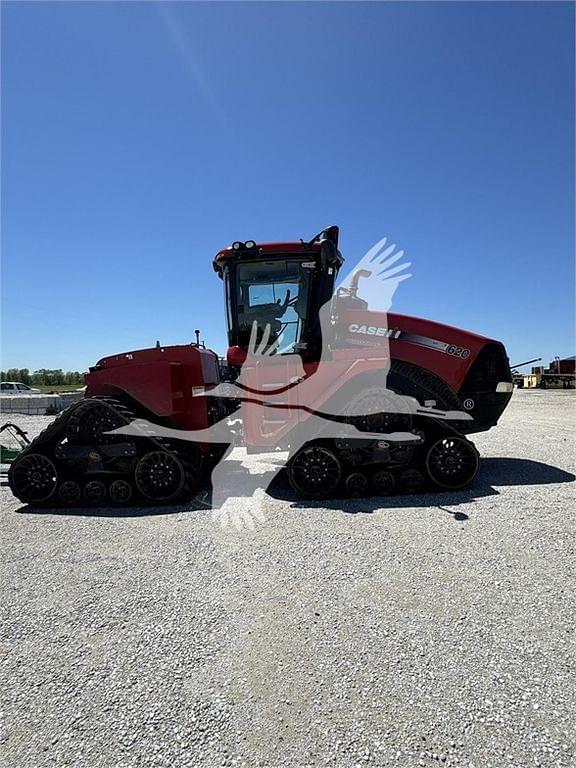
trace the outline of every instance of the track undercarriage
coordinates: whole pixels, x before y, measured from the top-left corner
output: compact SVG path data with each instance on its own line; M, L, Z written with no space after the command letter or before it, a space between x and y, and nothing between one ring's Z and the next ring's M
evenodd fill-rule
M136 417L121 401L109 398L90 398L68 408L20 454L9 470L9 480L13 493L24 503L51 507L157 505L173 503L193 495L202 477L208 473L214 454L203 452L200 445L184 440L170 440L154 435L154 423L136 437L109 433L134 421ZM470 483L478 470L479 456L473 444L446 423L423 418L394 425L408 431L413 439L396 442L367 438L349 439L320 439L308 442L288 456L287 473L291 485L299 496L319 499L328 497L408 494L428 490L457 490ZM406 419L398 414L375 414L369 418L356 419L356 427L363 432L377 432L393 426L386 419Z
M310 498L325 498L336 495L352 496L409 494L435 490L459 490L470 483L478 471L479 455L473 443L447 422L431 418L396 412L380 413L347 418L346 423L354 425L358 431L368 433L387 432L405 435L411 439L376 440L368 434L363 438L320 440L307 443L291 456L288 465L288 474L292 486L300 495Z
M292 486L300 495L310 498L326 498L336 496L383 496L401 494L415 494L423 491L444 490L458 490L469 484L477 473L479 462L479 455L472 442L459 434L436 427L428 437L423 430L414 431L417 438L414 442L396 443L369 440L317 441L305 445L291 457L288 466L288 474Z
M115 506L172 503L187 496L196 487L202 472L202 454L196 444L165 440L150 433L128 438L108 432L127 425L137 417L119 401L109 398L90 398L72 406L65 411L24 450L10 468L9 481L14 494L24 503L55 506Z

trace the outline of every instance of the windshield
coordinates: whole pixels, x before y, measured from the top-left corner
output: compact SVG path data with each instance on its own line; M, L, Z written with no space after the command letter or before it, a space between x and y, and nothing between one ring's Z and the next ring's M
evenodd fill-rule
M295 352L295 346L301 340L307 315L310 269L303 266L303 262L294 260L286 261L276 260L272 261L239 263L237 271L238 279L237 307L238 311L239 345L248 346L253 322L257 323L259 340L267 324L271 325L269 343L278 342L277 354Z

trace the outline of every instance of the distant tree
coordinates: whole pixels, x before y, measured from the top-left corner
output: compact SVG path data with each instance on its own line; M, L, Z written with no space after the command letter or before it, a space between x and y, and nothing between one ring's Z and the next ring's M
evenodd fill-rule
M35 371L31 374L31 381L33 386L43 385L47 383L47 373L48 373L46 369L42 369Z
M0 371L0 376L3 381L15 381L34 386L82 385L84 382L83 373L76 371L69 371L65 372L61 369L47 369L43 368L30 373L28 368L19 369L15 368Z
M24 384L29 385L30 383L30 374L29 369L25 368L19 370L18 381L19 381Z
M64 376L64 384L69 385L77 385L83 383L83 374L76 371L67 371Z

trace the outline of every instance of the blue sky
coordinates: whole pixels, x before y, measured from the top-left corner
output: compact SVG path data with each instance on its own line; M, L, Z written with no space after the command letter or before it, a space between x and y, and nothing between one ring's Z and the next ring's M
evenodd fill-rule
M401 284L395 298L395 310L447 322L504 340L513 362L532 357L574 354L574 99L573 4L549 2L513 3L91 3L9 2L2 6L2 147L3 367L84 369L105 354L161 343L186 343L198 326L207 343L221 353L225 347L222 287L210 264L216 250L236 239L272 240L306 238L333 222L341 226L341 247L349 265L385 234L404 249L415 277Z

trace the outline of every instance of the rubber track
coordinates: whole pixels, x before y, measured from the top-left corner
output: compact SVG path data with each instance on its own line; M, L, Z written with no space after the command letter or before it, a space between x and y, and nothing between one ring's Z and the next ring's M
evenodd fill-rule
M393 359L391 365L390 374L395 374L410 381L417 389L420 394L418 399L434 399L440 400L438 406L446 410L461 410L462 406L460 400L445 382L441 379L417 366L399 360ZM422 398L422 393L427 395ZM428 390L425 394L422 390Z

